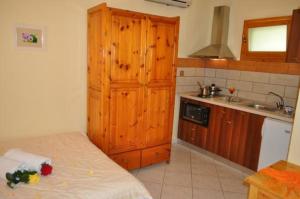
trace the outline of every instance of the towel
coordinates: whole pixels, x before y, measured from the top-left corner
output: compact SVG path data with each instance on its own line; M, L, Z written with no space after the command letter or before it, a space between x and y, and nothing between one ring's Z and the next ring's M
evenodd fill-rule
M20 149L11 149L5 153L4 156L5 157L22 162L24 162L26 165L26 169L32 171L36 171L39 173L41 172L41 168L43 163L45 163L51 165L51 159L47 157L42 156L33 154L31 153L25 152Z
M19 170L23 171L26 167L25 163L15 160L2 156L0 156L0 178L6 180L6 173L11 173L12 175L15 171Z

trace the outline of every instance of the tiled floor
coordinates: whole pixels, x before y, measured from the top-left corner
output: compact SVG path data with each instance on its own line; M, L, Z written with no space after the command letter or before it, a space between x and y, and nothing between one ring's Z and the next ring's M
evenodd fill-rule
M248 187L242 183L246 175L240 172L195 151L178 144L172 146L171 160L170 164L164 163L133 171L132 172L145 186L150 192L154 199L246 199L247 197Z

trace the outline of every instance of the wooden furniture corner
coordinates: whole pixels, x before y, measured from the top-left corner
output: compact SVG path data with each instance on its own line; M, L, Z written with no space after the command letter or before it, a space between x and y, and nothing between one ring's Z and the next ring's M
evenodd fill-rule
M251 176L246 178L245 182L250 185L250 191L249 189L248 199L300 199L300 166L284 161L280 161L267 168L262 170L255 174Z

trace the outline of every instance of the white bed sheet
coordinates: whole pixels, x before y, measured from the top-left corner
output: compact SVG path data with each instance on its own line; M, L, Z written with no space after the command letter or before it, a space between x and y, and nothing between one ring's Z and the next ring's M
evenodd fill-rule
M0 152L1 156L7 150L11 148L20 148L28 152L34 153L49 157L52 159L54 169L52 175L45 177L41 177L41 182L37 185L29 185L20 183L18 187L14 189L8 187L5 180L0 180L0 199L54 199L58 198L69 199L142 199L153 199L144 187L136 178L109 159L105 154L89 141L86 135L79 133L64 133L41 137L15 140L7 142L0 142Z

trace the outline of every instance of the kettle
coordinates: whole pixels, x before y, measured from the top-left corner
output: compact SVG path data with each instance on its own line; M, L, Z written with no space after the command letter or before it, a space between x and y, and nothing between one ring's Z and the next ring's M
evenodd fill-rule
M207 86L203 86L199 83L201 82L197 82L200 88L199 90L200 92L198 96L201 97L205 98L210 96L210 88Z

